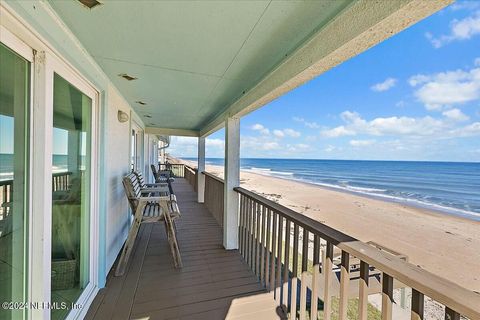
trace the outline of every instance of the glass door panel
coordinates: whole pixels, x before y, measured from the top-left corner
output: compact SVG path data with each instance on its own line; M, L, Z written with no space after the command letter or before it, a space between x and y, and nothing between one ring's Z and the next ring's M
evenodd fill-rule
M92 100L60 76L55 73L54 78L53 133L52 151L53 155L52 200L52 276L51 280L52 296L52 302L69 306L77 300L89 282L89 241L90 227L91 148ZM52 319L64 319L70 310L54 310L52 314Z
M27 243L26 239L28 235L27 220L28 152L28 126L30 63L0 43L0 302L26 302L26 289ZM6 310L0 307L0 319L23 319L23 310Z

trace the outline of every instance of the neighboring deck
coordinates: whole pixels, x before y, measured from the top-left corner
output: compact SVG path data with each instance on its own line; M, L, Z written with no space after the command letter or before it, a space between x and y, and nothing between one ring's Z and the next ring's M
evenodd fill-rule
M262 287L253 273L237 251L227 251L223 249L221 229L204 205L197 203L192 187L183 179L176 179L174 186L182 216L177 222L177 233L184 266L181 270L174 269L163 224L148 224L141 227L126 273L121 277L109 277L106 288L101 290L88 312L86 319L102 320L107 319L143 319L147 320L164 319L280 319L271 294Z

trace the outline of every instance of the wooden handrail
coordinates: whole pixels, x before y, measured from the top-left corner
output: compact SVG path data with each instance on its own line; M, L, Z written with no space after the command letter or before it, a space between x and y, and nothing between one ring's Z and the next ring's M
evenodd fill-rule
M224 179L222 179L215 175L211 173L204 171L201 173L209 177L218 181L219 182L224 183Z
M468 290L449 280L442 278L406 261L363 242L299 213L241 187L233 188L242 196L240 215L240 252L249 259L251 253L251 243L254 236L251 229L255 223L260 223L259 216L255 219L255 215L262 215L264 220L266 211L270 222L270 212L274 218L277 214L281 220L290 223L295 227L294 242L298 240L298 227L312 233L315 238L319 237L327 241L327 258L325 267L327 271L331 269L331 262L332 254L329 250L333 245L342 250L342 264L344 259L348 261L350 255L359 259L363 265L372 266L383 272L384 280L390 282L392 278L417 291L421 296L425 295L446 306L446 313L460 314L472 319L480 319L480 295ZM385 299L382 309L388 310L385 315L386 319L391 319L391 301ZM342 268L342 278L346 283L340 283L345 289L348 284L348 268ZM388 296L392 294L393 286L383 286L383 293ZM349 298L341 295L339 303L345 307ZM273 246L270 255L275 256L275 250ZM298 254L298 246L293 251L294 255ZM261 207L263 211L259 212L255 207ZM294 298L291 303L294 307L296 303ZM418 293L413 296L419 299ZM262 239L255 240L264 243ZM292 281L296 279L295 272ZM271 233L266 229L267 235ZM306 311L301 308L301 313ZM271 223L267 223L268 229ZM330 302L326 302L327 308ZM325 279L326 283L331 280ZM263 222L261 227L265 227ZM295 267L297 262L293 262Z

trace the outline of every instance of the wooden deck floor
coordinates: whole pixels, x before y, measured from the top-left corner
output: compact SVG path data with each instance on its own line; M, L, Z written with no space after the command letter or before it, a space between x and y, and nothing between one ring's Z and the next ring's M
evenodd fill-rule
M141 227L126 273L121 277L109 277L106 288L102 289L96 298L87 314L86 319L102 320L107 319L140 319L144 320L169 319L280 319L283 315L276 308L271 294L265 291L249 268L243 261L238 251L227 251L223 249L221 229L203 204L198 204L192 187L183 179L176 179L174 186L182 216L177 222L177 233L184 266L181 270L174 270L163 224L148 224Z

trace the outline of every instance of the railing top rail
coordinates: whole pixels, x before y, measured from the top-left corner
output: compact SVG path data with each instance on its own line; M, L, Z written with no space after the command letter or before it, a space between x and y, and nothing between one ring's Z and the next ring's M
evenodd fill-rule
M186 167L184 168L194 173L195 173L199 170L196 168L194 168L188 165L183 165Z
M201 173L213 179L218 181L219 182L224 183L224 180L213 174L205 171L204 171Z
M389 254L308 217L292 210L241 187L234 188L234 190L243 195L261 204L267 208L276 212L282 216L337 246L340 249L375 267L396 279L406 285L413 288L427 296L471 319L480 319L480 295L464 288L449 280L442 278L419 267Z

